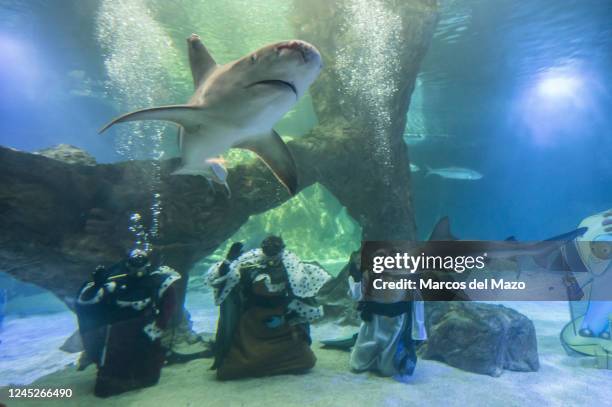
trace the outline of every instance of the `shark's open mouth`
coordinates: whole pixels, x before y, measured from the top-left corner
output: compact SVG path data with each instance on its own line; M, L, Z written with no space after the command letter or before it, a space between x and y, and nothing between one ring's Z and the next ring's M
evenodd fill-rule
M272 80L264 80L256 82L253 83L247 86L247 88L257 85L262 84L287 87L288 88L295 94L296 98L298 97L298 93L296 88L295 85L289 82L282 80L274 79L270 79Z

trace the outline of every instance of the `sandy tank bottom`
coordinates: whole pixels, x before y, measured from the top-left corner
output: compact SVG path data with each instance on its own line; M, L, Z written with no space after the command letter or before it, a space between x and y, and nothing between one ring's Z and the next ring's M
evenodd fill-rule
M30 387L71 388L74 394L71 399L35 400L10 400L9 406L43 405L48 406L224 406L398 406L413 405L484 406L534 406L599 404L610 396L611 371L597 369L595 359L568 356L560 346L558 335L568 318L567 302L531 303L506 303L534 320L537 332L541 366L540 371L531 373L505 372L497 378L465 372L434 361L419 360L416 372L410 384L403 384L371 374L353 374L348 369L348 353L322 349L316 340L350 332L351 328L339 328L329 324L313 328L314 343L313 347L318 359L317 365L310 373L302 375L290 375L225 382L215 381L214 372L209 370L211 359L198 360L182 365L169 366L163 369L161 380L157 386L105 399L98 399L91 394L95 377L95 367L79 373L71 366L37 380ZM7 387L0 388L2 398L7 397Z

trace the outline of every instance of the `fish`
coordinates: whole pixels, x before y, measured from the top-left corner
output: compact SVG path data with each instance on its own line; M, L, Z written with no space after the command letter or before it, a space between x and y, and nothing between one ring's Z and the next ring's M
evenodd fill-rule
M213 182L222 185L225 189L227 193L228 197L231 197L231 191L227 181L228 172L225 166L225 160L218 158L207 159L209 173L206 177L209 183Z
M427 171L426 176L435 175L448 179L465 180L478 180L484 177L482 174L474 170L466 168L456 167L450 167L434 169L427 167Z
M411 163L410 164L410 171L413 173L418 172L420 171L420 167L418 165Z
M437 139L446 139L452 137L448 134L430 134L419 132L404 132L403 137L404 141L409 145L415 145L420 144L428 140Z
M419 144L424 141L425 141L426 137L427 136L423 133L404 133L403 137L405 141L408 145L412 145Z
M114 119L101 129L100 134L117 123L145 120L159 120L172 122L179 126L179 143L183 165L173 173L177 175L201 175L206 177L211 175L210 164L207 160L221 155L231 148L239 148L252 151L262 160L292 196L297 192L298 181L295 161L287 146L273 127L299 100L318 76L323 67L321 55L314 45L300 40L282 41L265 46L235 61L226 64L218 65L197 34L193 34L187 39L189 58L195 91L186 104L148 108L125 114ZM211 171L221 170L218 166Z

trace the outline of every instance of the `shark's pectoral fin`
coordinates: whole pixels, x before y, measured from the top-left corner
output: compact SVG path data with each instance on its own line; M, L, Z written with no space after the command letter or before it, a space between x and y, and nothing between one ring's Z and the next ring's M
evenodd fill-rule
M189 129L195 129L200 125L201 119L202 109L200 108L188 105L175 105L171 106L156 107L140 110L125 114L113 120L102 128L98 133L102 133L112 126L117 123L132 121L153 120L170 121Z
M270 169L281 183L285 186L291 195L295 195L298 183L295 162L292 155L287 146L275 130L271 130L270 134L245 141L233 146L235 147L249 150L257 154Z

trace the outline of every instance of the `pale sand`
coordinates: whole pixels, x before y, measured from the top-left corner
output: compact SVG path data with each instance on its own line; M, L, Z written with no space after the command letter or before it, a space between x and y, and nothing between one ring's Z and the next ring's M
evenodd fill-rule
M456 406L549 406L606 405L612 394L612 371L596 370L594 359L567 356L559 344L558 333L567 320L566 303L517 303L507 304L533 318L538 334L541 368L539 372L530 373L506 372L500 377L496 378L461 371L437 362L420 360L411 383L404 384L369 374L354 374L348 371L348 353L321 349L317 343L314 347L319 361L313 372L298 376L283 376L218 383L214 378L214 373L209 370L210 360L193 361L187 364L164 368L159 385L103 400L95 398L91 393L96 370L90 368L84 372L77 372L72 368L46 376L32 385L38 387L68 387L74 390L74 397L68 400L10 401L9 406L29 406L33 405L56 406L251 406L400 406L412 405L427 406L433 405ZM319 337L328 336L331 326L314 333ZM1 389L0 400L6 398L6 389Z

